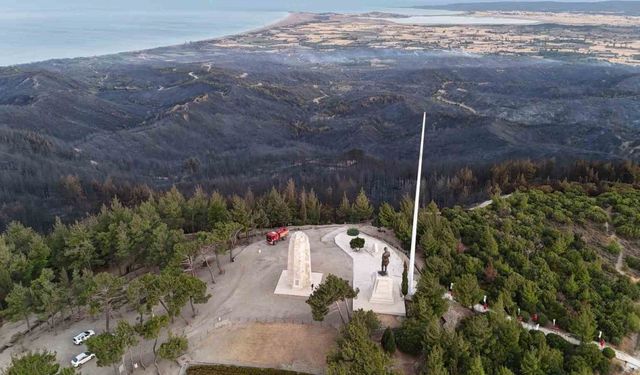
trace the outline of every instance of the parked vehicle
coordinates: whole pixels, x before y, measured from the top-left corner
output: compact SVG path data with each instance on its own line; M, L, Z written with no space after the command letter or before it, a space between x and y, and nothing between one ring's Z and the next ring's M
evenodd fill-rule
M92 359L96 357L94 353L87 352L83 352L75 356L71 361L72 367L76 368L88 362Z
M73 337L73 340L74 344L79 345L91 337L95 335L95 332L92 330L89 330L82 332Z
M274 245L279 241L281 241L285 239L289 233L289 229L285 227L281 227L283 228L280 228L275 231L268 232L266 235L266 240L269 245Z

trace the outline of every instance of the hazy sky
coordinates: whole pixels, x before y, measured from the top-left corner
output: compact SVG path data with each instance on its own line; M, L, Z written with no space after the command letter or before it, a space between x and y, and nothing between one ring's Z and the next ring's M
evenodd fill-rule
M174 9L193 10L212 9L228 9L277 10L294 11L298 10L353 9L367 6L397 6L428 5L461 2L477 2L482 0L0 0L0 9L24 10L49 9L71 9L76 10L80 8L99 9L125 9L148 10Z
M7 9L75 9L81 8L104 9L220 9L285 10L307 9L316 8L332 8L355 7L369 5L383 5L396 4L400 6L434 3L428 1L412 0L52 0L0 0L0 7Z

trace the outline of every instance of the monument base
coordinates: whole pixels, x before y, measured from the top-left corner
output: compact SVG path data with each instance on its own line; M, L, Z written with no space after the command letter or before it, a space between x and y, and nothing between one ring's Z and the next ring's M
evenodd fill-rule
M382 304L387 304L392 305L395 303L394 296L394 287L393 280L390 276L377 274L376 272L376 276L372 293L369 303Z
M294 288L289 285L289 281L287 273L287 270L283 270L277 284L274 294L282 295L286 295L301 296L308 297L312 292L311 286L304 288ZM316 288L322 281L323 274L319 273L311 272L311 282Z

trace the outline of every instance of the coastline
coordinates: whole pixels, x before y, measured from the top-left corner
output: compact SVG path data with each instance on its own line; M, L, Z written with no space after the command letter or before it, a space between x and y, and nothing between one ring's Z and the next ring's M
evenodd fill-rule
M65 56L36 59L29 61L20 62L5 64L0 64L0 69L5 69L44 63L52 61L66 61L82 59L88 59L139 53L167 48L173 48L188 44L204 43L223 39L235 36L242 36L280 26L288 26L307 21L313 18L314 13L296 12L281 12L284 13L281 17L269 21L260 26L251 26L246 29L232 32L224 32L214 36L202 36L192 40L186 40L182 42L169 41L165 43L161 42L157 44L139 48L133 47L102 52L94 53L88 51L84 54L81 53L76 56Z
M215 40L229 37L233 36L237 36L249 34L258 32L262 32L276 27L284 27L291 26L306 22L313 20L317 17L318 13L304 12L289 12L287 16L277 21L258 28L253 29L242 32L241 33L231 34L215 38L207 39L210 40Z

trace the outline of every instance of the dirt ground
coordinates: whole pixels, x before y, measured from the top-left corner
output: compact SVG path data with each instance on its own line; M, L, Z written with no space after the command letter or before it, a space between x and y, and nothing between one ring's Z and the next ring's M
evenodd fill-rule
M328 352L334 347L338 332L335 328L300 324L278 323L247 323L249 324L229 326L221 329L198 344L198 348L191 353L191 358L196 361L210 362L213 358L216 363L290 369L315 373L322 373Z

